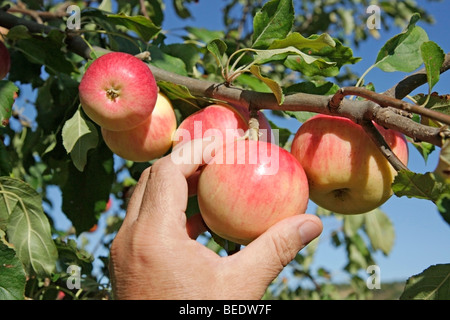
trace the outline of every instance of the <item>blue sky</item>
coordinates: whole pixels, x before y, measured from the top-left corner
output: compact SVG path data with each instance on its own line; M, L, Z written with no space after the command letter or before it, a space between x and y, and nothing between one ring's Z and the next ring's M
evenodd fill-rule
M375 254L374 258L380 268L381 281L405 281L408 277L421 272L430 265L442 263L450 263L450 226L445 223L431 202L423 200L393 197L382 206L383 211L389 216L395 228L396 238L392 251L387 257L380 253ZM220 0L201 0L196 4L192 3L189 7L193 16L191 19L183 20L177 18L173 12L171 5L167 5L163 29L174 31L168 34L182 34L180 28L187 26L193 26L219 30L223 29L220 10L224 7L224 2ZM334 279L345 282L347 275L341 270L347 262L345 249L341 247L336 248L331 245L331 232L340 226L341 222L333 218L323 219L324 227L314 261L313 266L317 267L321 266L332 272ZM426 31L430 39L440 45L444 52L450 52L450 43L448 35L450 28L450 21L448 17L449 3L444 1L437 2L417 1L435 17L435 23L431 25L419 21L418 25ZM378 52L387 40L403 30L397 27L393 27L389 31L379 30L381 37L377 40L373 38L361 44L359 48L352 47L355 56L361 57L363 61L349 67L360 75L375 62ZM377 91L381 92L387 90L407 75L401 72L387 73L375 68L370 71L366 78L367 82L373 82ZM418 172L433 171L437 163L438 152L434 153L425 164L423 159L416 150L410 147L410 158L408 166L411 170ZM295 119L283 120L277 117L270 119L281 126L285 126L295 133L300 124ZM442 75L439 83L433 89L441 94L449 92L450 74ZM427 92L427 86L422 86L413 93ZM311 213L315 211L315 205L311 203L307 210Z
M445 223L431 202L423 200L393 197L382 206L383 211L388 215L394 225L396 236L395 243L390 255L386 257L380 253L374 256L381 272L381 283L395 280L404 281L410 276L419 273L429 266L434 264L450 262L450 226ZM181 28L188 26L193 26L219 30L223 29L220 10L224 7L225 2L220 0L200 0L198 4L193 3L189 5L193 19L181 20L175 15L171 3L166 7L163 30L174 30L173 34L183 34ZM313 267L323 267L332 272L333 278L340 281L346 281L346 274L341 270L347 262L345 248L336 248L331 245L331 232L340 226L340 222L333 218L323 219L324 227L314 261ZM450 21L447 16L450 5L444 2L430 2L421 1L428 11L435 17L436 23L432 25L418 23L428 34L430 39L438 43L445 52L450 52L450 42L447 34L450 29ZM363 61L349 67L360 75L375 62L378 51L389 38L402 30L394 27L388 32L380 30L380 40L372 39L361 44L360 48L353 48L355 56L363 57ZM407 75L403 73L386 73L375 68L367 75L366 80L374 83L377 91L381 92L389 88ZM437 151L430 157L426 165L417 151L410 147L410 154L409 169L418 172L433 171L437 163ZM278 117L271 119L277 124L288 128L294 133L300 125L295 119L282 119ZM433 89L441 93L449 93L450 73L441 76L440 82ZM56 227L67 228L69 222L57 211L51 214L55 220ZM61 200L58 191L54 188L54 207L58 209ZM101 234L95 233L88 238L92 241L90 248L94 248ZM308 208L309 213L315 212L315 205L311 202ZM22 107L26 105L22 97L17 102L17 106ZM423 86L416 92L427 92L427 87ZM100 221L99 231L104 223L107 215ZM116 210L119 204L115 203L112 208Z

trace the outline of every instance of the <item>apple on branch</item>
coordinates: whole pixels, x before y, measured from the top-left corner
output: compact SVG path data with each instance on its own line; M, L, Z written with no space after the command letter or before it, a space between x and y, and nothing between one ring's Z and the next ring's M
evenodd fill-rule
M348 214L356 214L368 212L378 207L388 200L392 194L391 185L397 172L383 155L376 144L369 137L361 126L346 118L319 114L313 117L303 123L298 130L291 145L291 152L302 165L308 178L310 190L310 199L318 205L335 213ZM392 150L406 166L408 159L408 149L406 140L402 133L387 129L375 124Z
M188 141L196 139L201 139L213 136L223 142L236 140L234 139L244 136L246 130L249 128L245 118L235 109L226 105L213 104L201 109L185 118L178 127L173 137L173 145L174 147Z
M101 127L109 130L116 131L129 130L139 125L149 118L156 104L158 89L156 82L150 69L143 61L132 55L120 52L112 52L101 56L92 62L83 76L79 86L79 92L80 102L85 113L96 123Z
M143 123L132 129L121 131L114 131L101 128L101 132L104 140L107 145L114 153L123 158L131 161L140 162L146 162L163 156L172 147L172 138L177 126L177 122L171 101L164 94L159 92L157 99L156 104L151 116Z

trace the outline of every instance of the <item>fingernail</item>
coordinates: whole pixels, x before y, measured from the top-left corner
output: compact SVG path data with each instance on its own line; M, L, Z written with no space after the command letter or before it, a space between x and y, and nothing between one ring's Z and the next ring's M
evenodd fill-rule
M300 225L299 230L300 235L302 243L306 246L306 245L320 235L321 231L321 230L320 226L315 223L311 221L307 221Z

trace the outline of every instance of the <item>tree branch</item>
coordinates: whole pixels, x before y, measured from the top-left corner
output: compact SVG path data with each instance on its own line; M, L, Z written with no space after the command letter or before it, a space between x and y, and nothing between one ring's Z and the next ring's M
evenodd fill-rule
M267 109L285 111L308 111L349 118L356 123L362 124L370 119L384 127L398 131L418 141L425 141L437 146L441 147L444 138L450 138L450 130L431 127L417 123L389 108L382 107L371 101L365 101L342 99L339 104L339 108L333 108L332 96L325 96L302 93L298 93L286 96L283 104L279 105L273 93L263 93L234 87L203 80L196 79L169 72L151 65L150 67L156 79L170 82L179 85L186 86L193 96L206 97L240 105L248 108L249 105L256 106L260 109ZM0 9L0 25L9 29L18 25L24 25L33 33L45 33L59 29L12 15ZM91 58L91 49L81 36L65 31L59 31L66 34L65 40L69 50L87 60Z
M411 104L384 94L380 94L364 88L358 87L344 87L339 90L333 97L331 101L330 101L333 107L337 108L342 100L346 95L354 95L365 98L378 104L383 107L393 107L397 109L422 115L450 126L450 116L446 114L422 107L417 105Z

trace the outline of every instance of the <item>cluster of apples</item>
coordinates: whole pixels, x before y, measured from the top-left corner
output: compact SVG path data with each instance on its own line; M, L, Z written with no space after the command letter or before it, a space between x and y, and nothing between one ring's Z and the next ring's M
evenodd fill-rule
M171 102L159 91L153 75L146 64L134 56L124 53L114 52L101 56L89 66L79 86L80 102L86 114L101 127L104 140L113 152L122 157L134 161L148 161L158 158L190 140L212 136L221 138L221 146L215 150L212 160L201 167L197 190L198 201L201 215L209 229L223 238L244 245L249 243L281 219L305 212L310 199L320 206L338 213L355 214L367 212L381 205L392 195L390 186L396 172L360 126L347 119L323 115L317 115L301 125L293 140L290 152L273 143L274 137L269 123L262 112L257 113L262 136L257 140L246 139L245 134L248 130L250 115L247 109L236 106L215 104L205 107L185 118L178 127ZM406 164L408 158L408 151L405 137L397 132L378 127L388 143L399 158Z

